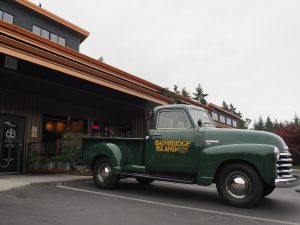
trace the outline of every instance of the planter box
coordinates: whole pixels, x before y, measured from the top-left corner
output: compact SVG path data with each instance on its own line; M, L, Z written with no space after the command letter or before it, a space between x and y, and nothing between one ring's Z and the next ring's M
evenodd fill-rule
M62 170L70 170L71 168L71 164L69 162L65 162L59 161L57 162L56 163L56 168Z
M51 162L47 163L43 163L40 165L40 169L45 170L53 170L55 167L55 162Z

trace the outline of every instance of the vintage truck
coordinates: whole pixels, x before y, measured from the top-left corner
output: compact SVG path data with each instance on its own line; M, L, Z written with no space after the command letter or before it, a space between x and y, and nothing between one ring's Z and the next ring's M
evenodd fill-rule
M134 178L141 184L149 184L156 180L202 185L207 186L215 183L220 197L225 203L239 207L251 207L258 203L263 197L269 195L277 187L293 187L299 185L299 177L292 174L292 159L287 146L281 137L271 133L246 130L216 128L208 112L203 108L187 105L176 104L156 107L151 118L151 125L145 138L119 138L89 137L83 138L83 163L91 168L95 183L102 189L114 189L121 178Z

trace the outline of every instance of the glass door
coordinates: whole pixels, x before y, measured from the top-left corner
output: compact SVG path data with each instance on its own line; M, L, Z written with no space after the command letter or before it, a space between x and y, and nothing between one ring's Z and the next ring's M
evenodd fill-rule
M0 115L0 172L19 172L22 162L21 157L22 159L22 150L24 134L24 118L4 115Z

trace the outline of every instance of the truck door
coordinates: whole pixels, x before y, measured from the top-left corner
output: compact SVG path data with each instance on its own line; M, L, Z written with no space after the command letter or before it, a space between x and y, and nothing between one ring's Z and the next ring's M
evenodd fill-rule
M146 170L149 172L170 173L175 174L192 174L196 173L197 165L197 159L198 159L194 141L195 137L195 130L188 116L184 110L180 109L163 109L157 113L155 120L155 127L149 131L148 142L146 152Z

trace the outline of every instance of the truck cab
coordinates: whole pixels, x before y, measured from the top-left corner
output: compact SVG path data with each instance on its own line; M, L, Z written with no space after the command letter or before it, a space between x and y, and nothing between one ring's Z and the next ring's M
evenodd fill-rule
M272 133L246 130L216 128L215 124L206 110L199 107L179 104L155 107L151 120L151 124L146 137L141 139L135 138L128 139L124 138L84 138L84 162L92 169L95 182L99 187L109 189L114 188L121 178L135 177L141 184L149 184L156 180L195 184L208 186L215 183L221 199L228 204L241 207L251 207L258 203L263 196L267 196L277 187L291 187L299 185L299 177L292 174L292 160L288 148L282 138Z

